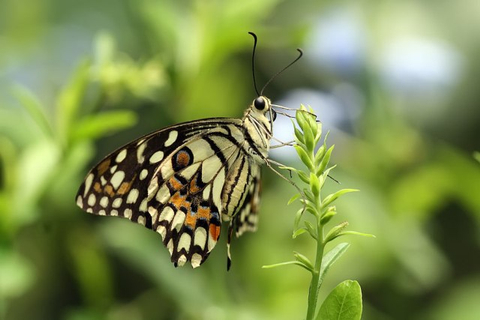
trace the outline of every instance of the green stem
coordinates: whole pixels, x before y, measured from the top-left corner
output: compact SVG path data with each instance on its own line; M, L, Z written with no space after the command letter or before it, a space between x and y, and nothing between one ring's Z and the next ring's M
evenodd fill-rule
M314 270L312 273L312 277L309 290L308 301L307 315L306 320L314 320L315 318L319 292L321 284L320 283L320 273L323 255L324 251L323 234L323 227L320 223L320 219L318 219L318 225L317 223L318 233L317 244L315 262Z
M317 236L316 240L317 242L316 249L315 264L310 285L308 299L307 315L306 320L314 320L316 313L318 298L319 291L321 286L320 277L320 272L323 258L324 250L325 245L323 240L324 236L324 230L323 226L321 222L321 200L320 195L315 200L317 226Z

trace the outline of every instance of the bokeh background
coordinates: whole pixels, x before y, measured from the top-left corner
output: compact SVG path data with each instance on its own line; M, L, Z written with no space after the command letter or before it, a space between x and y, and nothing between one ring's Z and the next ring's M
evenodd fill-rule
M233 268L226 273L226 250L222 239L201 269L174 268L158 234L125 220L88 215L75 206L74 196L88 169L109 152L145 133L182 121L215 116L239 117L255 96L250 65L252 40L247 31L258 33L257 74L260 85L296 57L296 46L304 49L305 57L271 83L264 93L275 102L295 109L302 103L314 107L335 148L332 162L338 165L333 175L342 185L329 180L325 192L354 187L362 191L339 199L336 223L348 220L352 229L377 235L377 239L354 237L342 240L352 244L346 254L332 267L324 284L322 300L335 285L348 278L360 281L364 295L364 319L480 319L480 158L476 152L480 150L480 3L476 0L337 1L223 0L190 1L120 0L112 1L30 0L0 0L0 319L301 319L305 317L309 276L303 269L293 266L265 270L260 266L290 260L294 250L313 257L314 243L306 236L291 240L293 221L298 204L286 206L295 189L268 170L264 170L260 230L233 242ZM278 161L299 167L292 148L285 147L271 156ZM276 136L288 141L292 123L280 116L275 127Z

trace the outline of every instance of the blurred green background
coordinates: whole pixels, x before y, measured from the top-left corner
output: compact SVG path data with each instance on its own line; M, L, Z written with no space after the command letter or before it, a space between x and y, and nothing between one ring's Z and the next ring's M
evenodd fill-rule
M329 272L321 299L343 279L358 279L364 292L364 319L480 319L480 155L480 89L480 5L477 0L399 1L283 1L275 0L253 1L55 0L0 0L0 319L301 319L305 317L309 276L302 268L290 267L265 270L260 266L290 260L294 250L313 256L314 245L306 236L291 240L294 215L299 205L285 205L296 189L265 169L259 231L233 241L233 268L227 273L224 239L217 246L201 269L174 268L158 234L122 219L96 217L85 213L75 206L74 196L87 171L106 154L141 135L180 121L219 116L238 117L255 97L250 66L252 39L246 32L255 31L260 39L257 54L258 81L261 85L296 56L295 47L303 47L306 56L278 78L264 92L275 102L295 109L302 103L314 107L329 134L329 143L336 145L332 161L339 166L332 174L342 185L329 181L326 189L355 188L362 190L339 200L337 222L348 220L352 229L377 235L377 239L349 237L352 246ZM281 116L275 124L275 135L287 141L292 124ZM271 154L274 159L297 166L292 147Z

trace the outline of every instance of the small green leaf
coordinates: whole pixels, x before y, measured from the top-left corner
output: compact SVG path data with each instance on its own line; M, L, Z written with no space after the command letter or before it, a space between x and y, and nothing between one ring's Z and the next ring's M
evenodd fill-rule
M290 205L291 204L298 199L301 195L298 193L296 194L290 198L288 202L287 201L287 205Z
M350 244L348 243L340 243L323 256L322 261L320 273L320 281L324 281L323 280L331 265L333 265L347 250L350 246Z
M57 121L60 138L66 140L69 136L70 130L77 119L78 115L77 113L81 105L82 105L89 79L89 74L91 63L86 60L81 63L77 68L72 78L66 86L61 92L57 99Z
M300 235L306 232L307 232L306 228L302 227L298 229L293 233L292 238L294 239Z
M301 147L297 145L293 146L296 150L298 155L301 160L310 171L314 170L313 169L313 164L306 150Z
M303 182L308 184L309 182L309 176L303 171L299 170L296 172L300 178Z
M360 191L357 189L342 189L338 191L325 197L325 198L322 202L321 207L324 208L328 206L342 195L348 193Z
M332 217L336 215L336 208L335 206L332 206L328 207L327 211L322 215L320 223L323 225L327 224L331 219Z
M72 133L72 139L96 139L103 136L108 133L133 126L137 120L137 116L133 111L127 110L119 110L115 111L105 112L88 116L79 121Z
M325 243L327 243L333 240L338 237L341 232L348 226L348 222L346 221L345 221L334 227L329 231L325 238Z
M320 164L317 168L316 173L316 175L319 175L323 173L328 164L330 160L331 154L333 152L334 146L333 144L326 152Z
M304 221L305 226L307 231L308 231L312 238L317 239L317 233L316 229L313 224L308 221Z
M14 94L38 126L44 133L46 136L53 137L53 132L52 127L45 113L45 108L33 93L24 87L19 85L15 85L12 89Z
M315 167L318 167L322 160L325 154L326 150L326 149L325 145L321 145L323 146L320 146L318 150L317 150L315 154L314 161Z
M376 238L376 236L372 234L363 233L354 231L343 231L338 234L337 237L347 235L353 235L367 237Z
M297 265L305 269L310 272L312 272L312 270L306 265L298 261L286 261L288 262L284 262L270 265L266 265L262 266L263 269L267 269L274 268L282 266L293 265Z
M294 229L297 229L298 227L304 212L304 209L302 208L298 210L295 216L294 227Z
M320 308L317 318L317 320L329 320L333 319L338 320L360 320L362 315L362 294L360 286L357 281L350 280L346 280L335 287L325 300Z
M313 270L313 265L309 259L305 256L302 254L298 252L294 252L294 256L296 260L302 263L307 266L310 270Z
M320 194L320 184L319 179L315 174L311 172L309 182L311 190L315 198L318 198Z

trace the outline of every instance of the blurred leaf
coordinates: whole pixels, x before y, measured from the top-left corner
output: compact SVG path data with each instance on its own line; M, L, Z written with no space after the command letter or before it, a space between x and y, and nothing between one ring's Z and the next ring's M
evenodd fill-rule
M8 298L16 297L22 295L33 284L34 278L34 272L29 262L15 252L0 247L0 299L3 301Z
M137 119L135 112L128 110L119 110L115 111L104 112L87 116L81 119L72 132L72 139L77 140L95 140L106 135L108 133L121 130L132 126L136 123Z
M49 180L57 169L58 164L61 158L61 153L57 145L48 140L42 140L30 146L23 151L18 162L18 172L13 199L13 205L15 208L15 220L17 225L21 225L25 223L29 222L38 218L38 213L35 208L39 198L48 186Z
M350 246L350 244L348 243L340 243L323 256L322 261L322 263L320 272L320 276L321 282L323 280L331 265L333 265L347 250Z
M84 101L87 85L89 81L89 76L91 64L88 60L86 60L80 63L72 77L72 78L62 90L57 99L57 121L59 138L64 142L66 142L70 136L70 130L74 127L74 123L78 120L78 112L81 106Z
M346 280L335 287L333 291L329 294L320 308L317 320L360 320L362 313L362 294L360 286L357 281Z
M42 131L47 137L53 137L53 131L50 123L45 114L45 109L37 98L32 93L24 87L20 85L15 85L12 89L15 95L22 105L27 111L31 117Z

